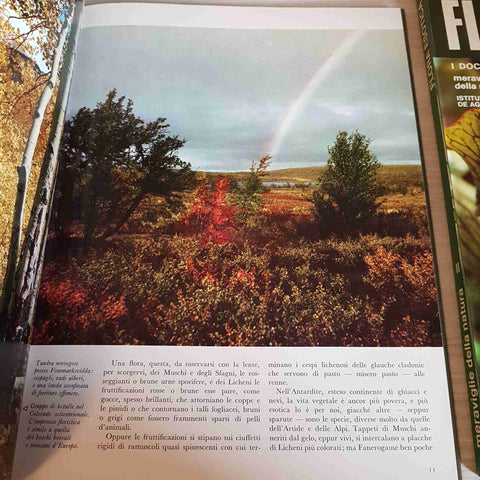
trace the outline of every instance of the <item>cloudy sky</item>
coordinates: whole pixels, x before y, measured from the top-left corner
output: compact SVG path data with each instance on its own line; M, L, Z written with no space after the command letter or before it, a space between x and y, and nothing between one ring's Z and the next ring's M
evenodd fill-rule
M180 156L198 170L223 171L247 170L252 160L270 153L273 157L272 169L321 165L328 160L327 147L333 144L339 130L358 131L372 139L371 148L382 163L419 163L418 142L403 32L396 30L383 31L301 30L268 30L135 26L106 26L83 29L81 33L68 114L71 118L82 106L94 107L112 88L134 101L135 113L146 121L165 116L170 126L170 133L186 139L187 143L180 151Z

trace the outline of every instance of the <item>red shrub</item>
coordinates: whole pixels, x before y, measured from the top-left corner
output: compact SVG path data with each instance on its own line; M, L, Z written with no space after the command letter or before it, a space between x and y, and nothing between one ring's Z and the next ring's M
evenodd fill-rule
M205 245L209 242L220 244L226 244L230 242L235 231L235 217L236 207L228 204L227 197L230 181L228 178L223 178L216 183L214 191L208 184L201 185L197 190L195 194L195 200L189 211L177 226L176 231L187 236L198 234L202 236L202 240Z

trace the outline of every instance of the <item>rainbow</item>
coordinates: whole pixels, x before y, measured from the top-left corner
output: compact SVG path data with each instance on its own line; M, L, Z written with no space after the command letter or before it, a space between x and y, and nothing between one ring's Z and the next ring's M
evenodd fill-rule
M303 109L319 86L322 81L339 65L341 60L352 50L365 33L365 30L356 30L349 34L339 46L319 67L311 78L302 88L300 93L290 105L284 116L282 117L268 146L267 152L273 157L278 153L288 131L299 114Z

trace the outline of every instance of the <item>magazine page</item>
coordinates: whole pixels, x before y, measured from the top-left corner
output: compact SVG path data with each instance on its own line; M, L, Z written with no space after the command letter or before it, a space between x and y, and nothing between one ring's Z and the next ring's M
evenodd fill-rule
M169 477L223 479L278 477L332 478L456 478L457 465L416 121L402 18L400 9L220 7L124 3L86 6L75 61L42 278L36 308L13 472L13 479L101 479Z

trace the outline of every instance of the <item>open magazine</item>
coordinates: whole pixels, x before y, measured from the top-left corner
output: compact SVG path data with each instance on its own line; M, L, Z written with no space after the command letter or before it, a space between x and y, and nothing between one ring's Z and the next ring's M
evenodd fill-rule
M17 345L26 334L31 337L13 465L13 479L201 478L217 479L276 478L334 479L457 478L457 462L419 144L402 11L396 8L305 8L219 7L126 2L86 5L82 16L45 250L41 282L10 332Z

